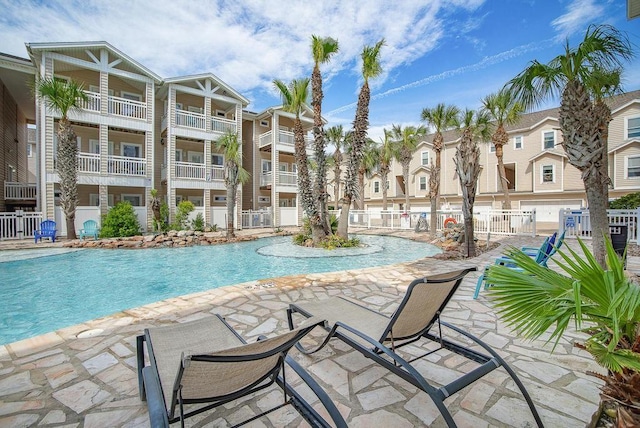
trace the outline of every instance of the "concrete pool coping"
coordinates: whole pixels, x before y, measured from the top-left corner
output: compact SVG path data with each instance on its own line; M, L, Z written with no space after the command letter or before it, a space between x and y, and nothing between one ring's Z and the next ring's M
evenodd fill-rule
M456 269L463 265L474 265L481 269L504 250L500 247L473 259L463 261L426 259L388 266L322 274L297 275L249 282L165 300L0 347L0 426L21 426L44 425L97 427L108 426L149 426L146 405L138 399L135 351L135 338L145 327L195 319L219 313L248 340L287 329L285 309L290 302L307 299L321 299L338 294L346 294L359 299L369 306L387 313L391 313L407 285L414 277ZM599 381L584 372L599 369L589 355L572 346L573 335L563 339L553 355L543 342L524 342L500 323L489 302L482 294L477 301L471 298L478 274L470 274L443 313L443 318L466 328L494 347L516 370L529 390L547 426L584 426L597 407ZM291 355L308 369L333 398L351 426L443 426L443 420L425 394L334 340L320 353L308 358L294 350ZM522 426L531 419L523 401L503 372L497 371L445 401L460 426ZM235 423L282 396L268 388L251 400L245 399L187 420L187 426L223 426ZM428 378L443 381L467 367L457 356L444 353L419 363L420 371L431 371ZM251 426L300 426L302 421L295 411L285 407ZM535 245L541 238L519 237L501 241L513 245Z

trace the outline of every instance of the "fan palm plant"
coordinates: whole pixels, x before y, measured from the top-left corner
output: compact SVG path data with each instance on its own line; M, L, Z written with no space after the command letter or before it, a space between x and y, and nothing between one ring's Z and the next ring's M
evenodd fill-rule
M357 195L358 189L358 182L357 175L363 155L363 151L367 137L370 96L369 80L378 76L382 73L382 68L380 60L380 53L381 49L384 44L384 38L372 46L365 46L361 54L362 64L362 76L364 81L359 94L355 115L351 147L346 174L344 196L344 200L339 221L338 234L343 239L348 240L348 227L349 211L351 203Z
M478 146L478 140L487 141L489 137L488 125L489 121L488 116L482 111L477 112L473 110L466 109L462 116L462 126L463 130L460 143L456 149L454 161L462 192L462 208L464 220L466 253L467 257L475 257L475 248L473 218L473 208L480 169L479 161L480 153Z
M441 174L441 154L443 149L444 141L442 133L447 130L458 128L460 111L459 108L453 105L448 106L440 102L436 107L423 109L421 119L427 123L427 125L433 127L435 132L433 138L433 149L435 153L435 166L432 165L430 169L429 185L430 207L430 224L433 225L430 230L432 237L435 237L437 220L437 212L439 205Z
M340 200L340 188L342 171L341 169L343 158L342 150L344 149L345 141L345 136L342 125L337 125L327 129L327 138L334 147L334 150L332 155L334 172L334 187L335 209L338 209L338 205Z
M491 137L491 141L494 147L498 166L498 173L504 197L503 205L503 209L510 210L511 206L509 191L509 187L504 164L503 155L504 146L508 144L509 137L504 127L517 123L521 114L524 110L521 104L515 100L513 93L504 88L502 90L487 96L482 100L483 108L487 113L492 121L492 125L495 129Z
M623 263L615 251L610 239L605 238L606 268L602 267L584 243L578 239L582 254L572 250L568 244L563 251L558 249L555 261L560 271L553 270L540 265L520 250L512 247L506 253L520 269L514 269L502 266L491 266L486 275L487 281L494 285L490 290L490 298L494 302L503 321L529 339L536 339L548 334L548 341L554 341L554 348L572 322L577 330L581 330L588 335L584 343L575 343L576 346L589 352L599 364L607 370L607 376L593 374L605 381L602 387L603 397L610 397L620 403L632 406L625 411L636 423L640 423L640 328L640 286L625 275Z
M620 74L623 62L633 57L633 51L627 36L609 25L589 26L582 42L576 48L571 48L567 39L564 53L543 64L535 60L523 71L508 83L507 87L526 108L534 107L550 96L561 96L559 122L563 138L563 146L570 164L581 171L588 202L593 234L593 249L596 258L603 267L605 260L604 238L609 234L607 210L609 178L607 160L607 128L612 116L602 109L602 98L620 91Z
M399 125L392 125L392 134L396 144L395 157L401 164L403 177L405 199L404 212L410 211L409 178L409 170L410 164L421 138L426 134L426 128L423 126L413 127L415 126L407 126L403 127Z
M66 81L50 77L36 79L34 91L37 95L42 98L47 107L61 115L58 125L57 135L58 139L56 168L60 179L60 203L66 219L67 237L76 240L75 221L76 208L78 203L77 178L77 158L78 154L77 137L67 115L73 111L78 111L88 98L83 88L83 84L72 80Z
M324 230L325 237L331 233L328 215L327 203L326 152L325 154L326 144L323 126L322 111L323 92L322 87L322 76L320 70L320 64L327 63L330 59L339 49L337 40L330 37L320 37L312 35L311 42L311 46L314 63L311 80L312 92L312 100L311 104L314 112L314 125L313 129L314 137L314 158L317 164L314 185L314 192L318 201L321 220Z
M229 131L215 143L217 149L223 153L224 157L224 178L227 194L226 198L227 212L227 223L226 238L230 239L235 237L234 226L234 211L236 204L238 186L247 182L249 178L249 172L242 167L242 160L241 143L236 132Z

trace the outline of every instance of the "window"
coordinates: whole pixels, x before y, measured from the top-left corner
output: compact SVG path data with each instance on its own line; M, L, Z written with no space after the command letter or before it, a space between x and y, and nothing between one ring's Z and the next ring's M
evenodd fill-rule
M374 193L379 193L380 191L380 183L379 181L375 181L374 184Z
M542 166L542 182L545 183L553 183L554 181L554 169L553 165L546 165Z
M268 196L259 196L258 198L258 202L261 203L270 203L270 197Z
M490 151L491 153L495 153L496 152L496 148L494 144L492 143L490 143Z
M627 164L626 166L627 170L626 178L635 178L640 177L640 156L635 156L631 157L627 157Z
M100 206L100 201L99 194L91 193L89 196L89 205L92 206ZM108 198L108 206L110 207L114 206L114 195L109 193Z
M95 85L89 85L89 91L92 92L96 93L100 93L100 87ZM114 94L114 90L112 89L108 89L108 94L109 96L113 96Z
M636 137L640 137L640 117L634 117L636 118L631 118L627 119L627 139L630 139Z
M188 200L194 204L194 206L198 207L202 207L203 205L203 197L201 196L188 196Z
M122 91L120 92L121 98L123 98L129 100L138 101L142 101L142 96L139 94Z
M188 106L188 111L194 113L202 114L204 111L204 109L200 107L192 106Z
M142 206L142 195L138 194L122 194L121 197L121 201L131 203L131 205L135 207L138 206Z
M141 158L142 145L123 142L120 144L121 150L121 156L136 158Z
M216 116L224 118L226 117L226 115L225 111L221 110L216 110Z
M188 151L188 161L194 163L203 164L204 162L204 155L202 152L198 152Z
M32 158L33 154L32 144L27 144L27 156Z
M213 166L223 166L224 164L224 156L220 154L212 154L211 157L211 162Z
M514 149L517 150L522 149L523 145L523 137L521 136L518 136L514 137Z
M227 197L225 196L219 195L215 195L214 198L214 202L226 202Z
M544 132L543 133L543 150L552 149L555 147L555 132L553 131L546 131Z
M421 176L420 178L419 176L419 189L422 191L426 191L427 189L427 179L425 176Z
M262 159L262 171L263 173L270 172L272 169L271 161L270 160Z
M183 110L183 103L180 103L176 102L176 109L179 110Z
M261 120L260 122L260 126L265 127L269 127L269 122L265 120Z
M421 153L421 165L428 165L429 163L429 153L428 151L424 151L422 152Z
M176 149L175 152L175 161L178 162L182 161L183 155L183 150L181 149Z

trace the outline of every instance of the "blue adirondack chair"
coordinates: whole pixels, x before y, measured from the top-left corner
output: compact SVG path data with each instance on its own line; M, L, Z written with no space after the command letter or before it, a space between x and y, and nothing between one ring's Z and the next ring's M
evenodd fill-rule
M78 234L81 241L85 237L93 237L97 241L99 233L99 228L97 222L94 220L88 220L83 223L83 227Z
M42 241L42 238L50 238L52 242L55 242L56 234L57 230L55 221L50 220L46 220L41 222L40 229L36 230L34 234L34 239L37 244L38 240Z

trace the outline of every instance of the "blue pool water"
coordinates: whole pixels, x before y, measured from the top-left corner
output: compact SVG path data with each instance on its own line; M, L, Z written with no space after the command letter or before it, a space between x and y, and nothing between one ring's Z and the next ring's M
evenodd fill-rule
M292 237L266 238L235 244L142 250L83 250L25 260L0 263L0 344L8 343L37 335L120 311L177 296L248 281L294 274L326 272L377 266L413 260L439 253L440 249L434 246L400 238L364 235L359 237L367 247L355 250L338 249L333 251L298 247L291 244Z

